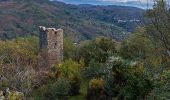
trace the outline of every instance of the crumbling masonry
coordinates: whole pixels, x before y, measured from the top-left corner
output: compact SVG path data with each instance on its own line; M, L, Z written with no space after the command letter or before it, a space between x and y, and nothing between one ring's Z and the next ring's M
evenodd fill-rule
M41 62L42 66L46 66L51 67L54 65L59 65L63 60L63 30L61 29L57 29L57 30L54 28L46 28L42 26L39 26L40 33L39 36L39 42L41 57Z

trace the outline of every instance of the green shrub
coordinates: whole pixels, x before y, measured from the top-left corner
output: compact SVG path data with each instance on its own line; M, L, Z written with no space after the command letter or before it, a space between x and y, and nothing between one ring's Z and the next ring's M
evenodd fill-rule
M71 78L75 76L79 76L80 78L81 67L82 69L83 65L81 62L80 64L76 62L71 59L67 59L69 60L65 60L59 67L59 70L61 74L61 76L68 78Z
M145 73L141 71L141 69L136 62L132 62L128 61L125 60L120 57L112 57L109 61L108 66L106 69L106 74L104 79L106 80L105 89L110 96L115 97L120 100L134 100L143 99L149 94L153 87L150 80L149 79L145 74Z
M74 44L74 41L72 39L68 38L64 38L64 45L63 46L64 50L63 48L64 52L63 50L64 54L64 60L71 59L76 59L76 58L77 54L76 56L78 48L78 46L77 48L78 44Z
M83 62L78 63L70 59L69 60L65 60L64 63L61 64L59 68L59 69L61 76L67 78L69 80L71 87L69 93L71 95L78 95L79 93L81 82L81 71L84 65L83 66Z
M112 39L103 37L101 37L94 39L95 40L85 42L85 43L80 46L79 54L79 58L83 58L84 59L85 65L89 66L87 65L90 63L91 59L95 59L94 60L99 62L100 63L105 63L110 55L112 55L116 52L115 47L115 43Z
M73 77L69 79L70 83L70 87L71 86L69 91L69 95L74 96L74 95L78 95L80 93L80 89L81 81L80 77L76 76Z
M147 100L168 100L170 97L170 69L164 69L164 71L157 74L156 73L157 77L154 78L154 87L153 89L147 98Z
M69 95L70 85L68 80L64 78L59 78L55 83L51 84L45 92L44 95L44 99L55 100L67 100L67 99Z
M103 73L104 68L101 63L97 62L93 59L92 59L89 64L89 66L85 68L83 72L83 76L85 79L89 79L101 77L104 73L104 71Z

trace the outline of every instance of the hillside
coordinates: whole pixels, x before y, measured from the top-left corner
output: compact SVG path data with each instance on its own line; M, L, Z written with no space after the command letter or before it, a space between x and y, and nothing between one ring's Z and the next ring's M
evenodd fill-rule
M114 6L103 6L81 5L77 5L79 6L66 4L59 2L51 2L47 0L0 0L0 34L0 38L3 39L9 39L14 38L18 36L37 35L38 35L38 26L54 27L58 28L60 27L64 29L65 30L65 34L66 38L68 36L74 38L74 39L80 41L78 40L90 39L100 35L105 36L109 36L118 40L120 40L129 32L133 31L136 26L137 23L139 23L142 17L142 10L137 8L132 7Z
M116 6L74 5L58 2L53 2L46 0L0 0L0 82L0 100L170 100L170 5L165 3L163 0L158 0L151 9L142 10L134 7ZM100 1L102 0L81 0L83 1ZM63 28L65 33L63 38L63 30L55 28ZM140 24L144 18L144 22L141 27ZM145 15L143 19L142 15L143 11ZM45 28L47 27L56 27L54 28ZM43 34L38 34L39 32Z

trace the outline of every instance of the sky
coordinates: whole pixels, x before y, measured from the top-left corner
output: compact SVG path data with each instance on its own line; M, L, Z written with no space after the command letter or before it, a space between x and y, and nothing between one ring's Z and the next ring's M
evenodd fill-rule
M151 7L153 2L153 0L56 0L59 1L71 4L86 4L101 5L116 5L129 6L133 6L141 8L146 8L147 6L147 2L150 8Z

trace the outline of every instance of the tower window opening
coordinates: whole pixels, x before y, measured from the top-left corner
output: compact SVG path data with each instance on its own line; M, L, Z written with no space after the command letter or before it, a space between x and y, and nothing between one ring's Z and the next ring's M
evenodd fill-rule
M57 35L57 32L55 32L55 35Z

